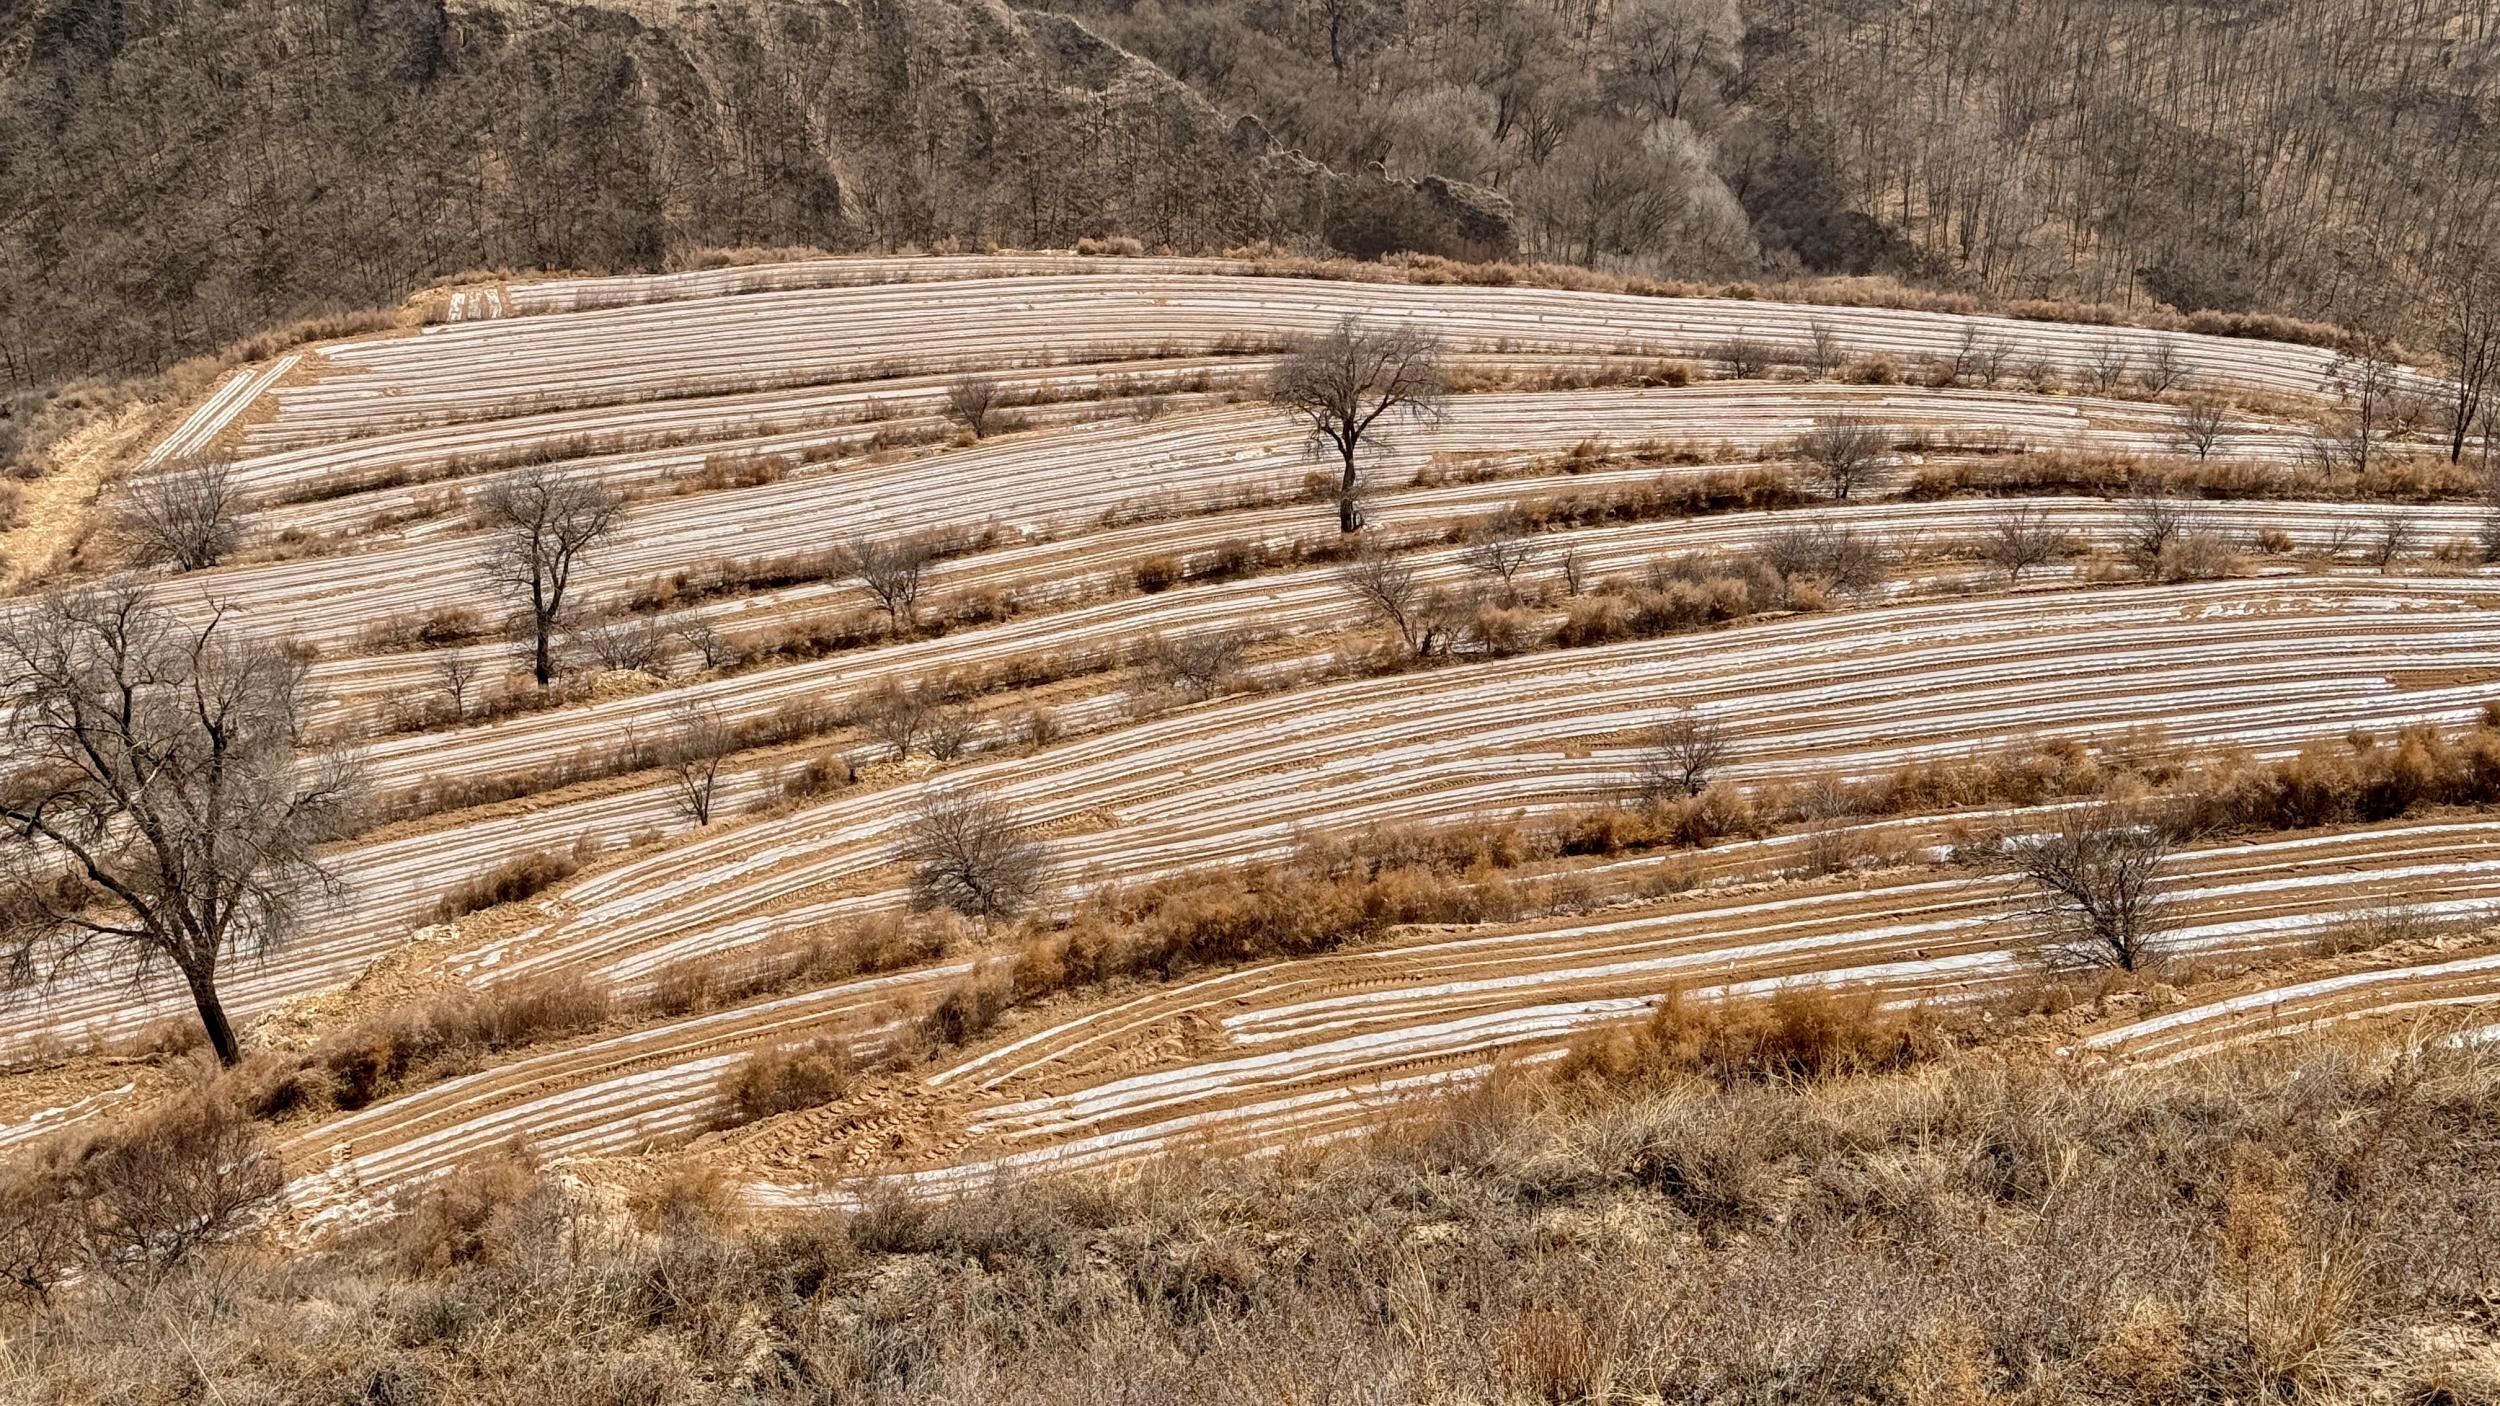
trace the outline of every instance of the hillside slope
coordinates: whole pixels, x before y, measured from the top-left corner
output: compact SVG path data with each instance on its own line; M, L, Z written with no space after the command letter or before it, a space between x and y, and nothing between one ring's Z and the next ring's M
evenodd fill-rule
M1394 242L1479 254L1504 250L1503 220L1447 186L1349 180L1276 151L1254 123L1241 129L1185 87L1061 17L1020 15L996 0L865 0L820 6L757 0L695 7L656 0L520 5L437 0L257 0L211 8L131 0L42 0L0 33L0 388L85 373L138 374L306 313L387 303L469 267L649 269L708 246L893 247L957 238L1045 247L1112 233L1198 248L1319 229L1353 215L1414 231Z

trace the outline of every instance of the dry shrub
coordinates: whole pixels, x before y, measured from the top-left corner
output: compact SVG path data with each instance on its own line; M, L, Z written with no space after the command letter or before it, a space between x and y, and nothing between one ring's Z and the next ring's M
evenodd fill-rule
M854 779L853 770L847 758L838 752L829 752L809 759L782 777L781 788L783 796L790 799L814 798L851 784Z
M2428 805L2487 805L2500 800L2500 724L2487 716L2470 729L2451 734L2429 727L2408 728L2390 743L2365 734L2312 741L2291 757L2260 763L2233 749L2204 758L2178 782L2175 812L2183 835L2242 829L2290 829L2391 820Z
M451 606L424 613L388 617L365 626L359 635L363 649L377 652L406 649L435 649L476 641L486 633L482 615L473 607Z
M937 957L964 937L961 927L947 915L883 915L791 934L729 952L686 956L661 968L654 978L649 1008L670 1017L739 1004L764 995L923 964Z
M714 1124L719 1127L739 1126L783 1113L829 1104L842 1096L849 1086L851 1064L847 1047L835 1037L820 1037L801 1044L772 1047L756 1051L724 1073L718 1090L726 1107Z
M464 1163L448 1174L402 1194L395 1203L396 1216L373 1234L382 1254L410 1276L434 1275L460 1266L507 1263L559 1233L554 1227L569 1209L562 1191L542 1175L537 1156L517 1140Z
M615 1006L610 992L577 974L520 979L475 991L462 991L376 1014L326 1036L305 1051L259 1056L226 1076L240 1104L258 1117L276 1117L295 1112L357 1109L405 1090L477 1068L494 1054L595 1029L609 1019Z
M2242 565L2222 534L2211 531L2189 530L2163 544L2154 561L2152 575L2165 582L2181 582L2215 579L2235 574Z
M284 1188L284 1174L262 1131L230 1101L194 1088L158 1109L82 1136L54 1139L0 1172L0 1285L36 1298L46 1297L73 1270L91 1271L128 1285L158 1281L211 1246L247 1231Z
M570 851L544 850L516 855L483 874L447 890L436 905L436 921L449 922L466 915L531 897L575 874L586 860L578 845Z
M2409 905L2388 905L2348 915L2326 925L2308 945L2314 955L2335 956L2427 940L2462 925L2480 926L2479 919L2441 919L2426 911Z
M667 1234L714 1234L739 1227L743 1213L728 1176L719 1166L704 1162L678 1161L668 1165L656 1181L634 1193L626 1204L643 1229Z
M1887 1003L1877 991L1798 983L1783 986L1765 999L1698 1001L1671 990L1645 1021L1582 1041L1565 1062L1566 1073L1615 1080L1650 1079L1670 1072L1700 1075L1721 1082L1824 1079L1905 1069L1939 1056L1947 1046L1931 1011Z
M913 865L912 890L915 905L922 909L945 907L975 918L1011 918L1043 897L1049 866L1049 850L1020 817L999 802L965 790L928 795L912 815L901 856Z

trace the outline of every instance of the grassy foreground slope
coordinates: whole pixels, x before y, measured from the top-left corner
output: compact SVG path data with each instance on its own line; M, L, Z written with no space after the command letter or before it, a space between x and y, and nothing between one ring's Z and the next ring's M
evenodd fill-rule
M0 1377L12 1402L199 1401L544 1403L1297 1401L2485 1401L2500 1385L2491 1306L2500 1193L2500 1064L2487 1048L2307 1041L2159 1072L2080 1080L2012 1038L1954 1051L1934 1020L1844 1000L1796 1000L1715 1016L1675 1007L1641 1028L1581 1047L1559 1072L1509 1077L1462 1099L1423 1106L1378 1136L1254 1162L1179 1158L1114 1183L1073 1179L974 1190L950 1201L748 1223L714 1182L684 1176L620 1198L506 1156L472 1167L395 1224L316 1255L238 1248L140 1289L90 1283L14 1320L0 1343Z

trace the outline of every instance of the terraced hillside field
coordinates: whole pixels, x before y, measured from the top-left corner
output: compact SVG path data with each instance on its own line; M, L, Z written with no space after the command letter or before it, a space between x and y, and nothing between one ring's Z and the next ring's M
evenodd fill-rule
M326 857L336 881L290 941L223 980L253 1055L225 1079L275 1127L301 1226L365 1219L464 1159L522 1140L591 1178L632 1182L680 1159L723 1170L755 1202L806 1205L1213 1146L1256 1152L1365 1130L1405 1099L1560 1055L1669 998L1714 1001L1814 983L1946 1006L2014 1001L2043 980L2032 900L2002 855L2118 799L2184 819L2158 866L2161 956L2222 986L2073 1032L2061 1057L2098 1065L2185 1058L2280 1026L2440 1014L2470 1039L2500 977L2482 934L2500 906L2499 587L2475 464L2448 462L2434 368L2367 370L2318 346L1915 311L1296 275L1254 263L1029 256L820 261L648 278L515 281L430 295L431 323L246 365L168 420L136 481L226 459L240 538L215 566L146 577L158 602L291 647L305 663L313 751L359 759L371 804ZM129 1053L131 1037L183 1023L188 994L99 967L0 1011L0 1148L167 1096L179 1061ZM1262 392L1281 357L1344 322L1437 336L1451 390L1438 417L1385 420L1360 451L1365 529L1340 533L1328 461ZM551 686L530 679L481 506L517 471L601 485L622 507L572 580ZM927 830L952 805L1008 831L1033 891L980 912L930 902ZM569 1010L429 1055L413 1012ZM906 599L875 593L863 556L909 542L926 558ZM753 1097L769 1070L838 1069L804 1096ZM1854 482L1834 476L1833 435L1873 444ZM1661 782L1675 728L1713 754ZM64 560L40 589L71 590L101 548Z

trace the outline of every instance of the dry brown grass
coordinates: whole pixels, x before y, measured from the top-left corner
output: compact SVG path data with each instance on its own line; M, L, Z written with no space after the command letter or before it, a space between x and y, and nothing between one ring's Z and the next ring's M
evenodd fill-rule
M580 868L586 857L573 851L542 850L517 855L474 878L449 888L438 902L435 915L438 921L451 921L468 914L528 898L569 877Z
M836 1039L820 1038L797 1045L761 1049L732 1067L722 1078L720 1090L725 1106L716 1123L721 1127L741 1125L786 1112L827 1104L841 1097L850 1084L850 1061L844 1045Z
M875 1198L860 1210L743 1225L700 1165L669 1173L615 1209L510 1151L408 1198L403 1218L320 1255L227 1251L140 1294L101 1280L61 1290L11 1323L12 1399L43 1406L143 1400L646 1403L801 1401L1063 1403L1248 1400L1981 1402L2486 1400L2493 1389L2489 1230L2500 1204L2500 1059L2461 1050L2398 1054L2298 1042L2222 1061L2098 1081L1987 1049L1858 1073L1676 1057L1628 1072L1508 1077L1479 1092L1423 1106L1379 1137L1259 1161L1186 1156L1118 1182L1080 1176L978 1188L941 1203ZM1729 1015L1727 1027L1818 1025L1767 1015ZM1754 1048L1713 1034L1704 1049Z
M496 1054L589 1031L607 1022L617 1010L610 993L578 976L551 976L447 993L378 1012L324 1036L306 1049L258 1054L219 1079L237 1106L261 1118L357 1109L412 1088L471 1071Z

